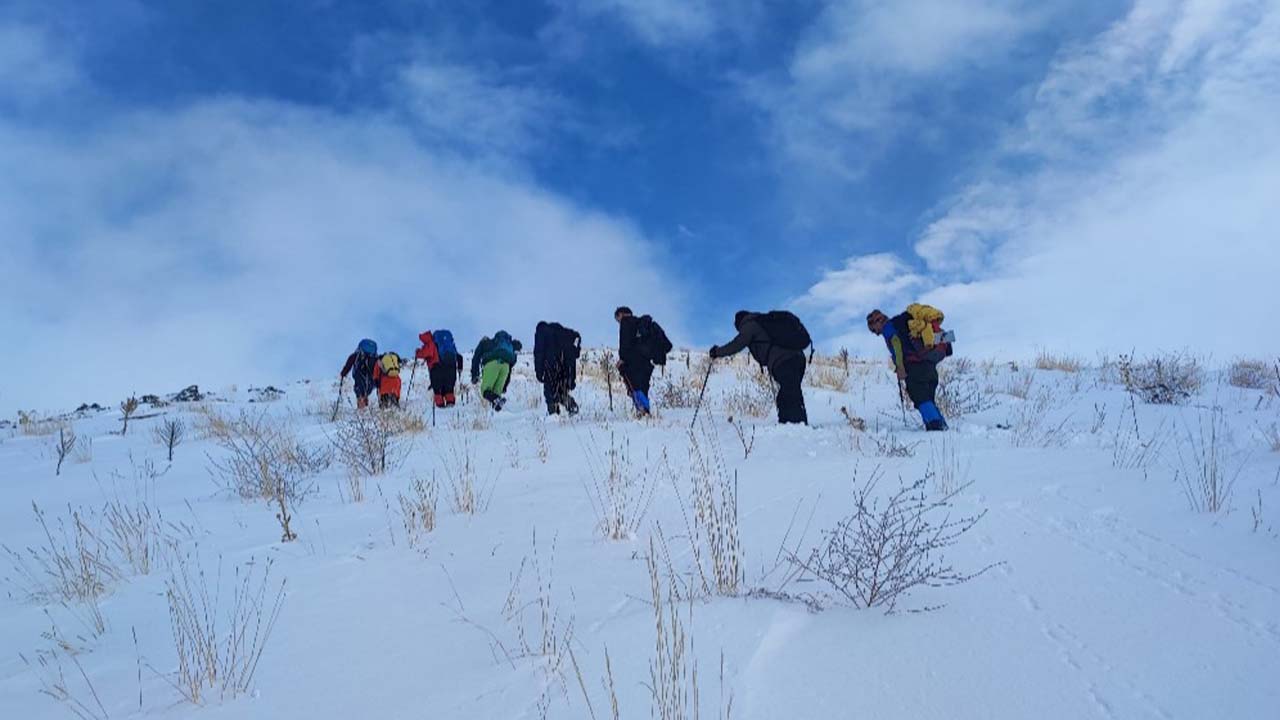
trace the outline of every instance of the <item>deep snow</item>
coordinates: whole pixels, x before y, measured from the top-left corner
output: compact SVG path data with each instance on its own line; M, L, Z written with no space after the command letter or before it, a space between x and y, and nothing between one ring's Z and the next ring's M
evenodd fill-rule
M946 467L973 482L955 500L955 512L988 514L946 554L960 571L1001 563L964 585L917 591L897 613L754 597L702 597L677 608L693 641L704 717L716 716L731 695L733 718L1280 718L1280 459L1264 435L1280 418L1280 399L1264 391L1237 389L1211 375L1202 392L1180 407L1137 404L1101 369L1073 373L974 365L958 383L989 399L993 407L953 420L950 434L925 434L897 407L892 375L881 361L812 370L845 390L805 388L813 428L777 427L769 417L736 417L756 443L747 459L725 407L752 392L751 366L741 358L714 373L704 410L730 472L736 472L746 591L760 588L808 597L823 593L823 584L804 577L788 583L777 561L783 541L805 554L850 507L852 482L880 469L884 491ZM646 556L660 524L675 570L688 578L693 564L682 508L689 508L688 430L693 410L664 408L650 421L631 420L620 399L611 414L602 386L584 379L577 395L585 410L578 419L548 418L523 356L507 410L493 417L472 405L438 413L434 430L422 404L426 373L416 377L412 409L428 419L399 469L364 481L364 501L354 501L341 462L315 477L316 493L293 509L297 541L282 544L273 506L235 498L209 471L218 446L196 433L202 412L264 411L290 422L305 441L322 446L334 432L329 417L336 380L287 385L283 399L259 404L249 390L226 389L203 403L143 409L122 438L118 410L83 414L70 421L80 438L92 438L92 458L70 458L55 478L52 435L30 435L13 426L0 434L0 542L16 551L45 543L32 501L55 523L70 507L98 508L110 498L143 499L182 537L176 551L230 587L235 567L273 559L272 578L287 578L284 606L247 695L193 706L170 683L177 663L164 590L172 561L113 582L100 601L106 632L90 632L84 608L27 598L4 556L5 596L0 614L0 712L4 718L72 717L70 706L40 693L54 671L38 667L41 652L61 663L68 691L94 713L115 718L578 718L611 716L602 682L607 647L622 718L648 716L655 633ZM396 501L415 478L445 477L467 445L491 497L486 512L455 514L442 487L436 528L412 547ZM635 536L614 542L600 536L590 491L609 446L625 447L634 476L647 466L654 496ZM1223 468L1240 471L1228 513L1194 512L1175 473L1194 466L1192 441L1216 411L1230 431L1220 442ZM538 646L542 624L538 597L548 597L560 640L567 636L593 706L589 711L574 667L519 648ZM177 414L192 427L170 466L151 436L151 426ZM1135 419L1140 442L1163 441L1146 467L1131 466ZM915 447L911 457L884 457L877 448L889 441ZM853 431L839 411L843 405L868 422L867 432ZM73 648L51 653L51 625ZM666 372L677 382L686 369L680 352Z

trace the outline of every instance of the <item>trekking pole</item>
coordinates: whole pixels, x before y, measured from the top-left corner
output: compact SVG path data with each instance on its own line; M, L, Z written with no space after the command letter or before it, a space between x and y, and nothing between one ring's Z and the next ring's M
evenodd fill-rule
M432 427L435 428L436 426L436 404L433 398L432 407Z
M345 377L340 377L340 383L331 418L331 422L336 422L339 411Z
M708 367L699 395L691 425L691 431L696 427L696 423L705 394L707 386L714 362L715 358L709 357Z
M899 398L898 398L904 426L908 424L906 409L906 391L902 380L899 379L898 382Z
M416 374L416 370L418 363L418 359L415 357L411 370L410 382L409 383L404 394L404 402L407 404L411 390L413 386L414 378Z

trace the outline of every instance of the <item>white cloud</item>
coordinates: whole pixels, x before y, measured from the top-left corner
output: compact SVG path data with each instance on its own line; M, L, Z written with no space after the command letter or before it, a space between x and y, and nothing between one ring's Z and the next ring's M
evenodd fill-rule
M759 31L759 22L764 12L760 0L555 0L560 15L548 30L548 36L560 44L581 45L585 24L602 19L618 23L643 44L666 51L685 49L702 49L712 47L723 38L742 39Z
M80 81L80 74L73 58L62 52L41 28L25 24L0 22L0 106L7 102L25 104L61 94L75 87Z
M1032 171L985 172L948 204L915 246L937 288L921 297L944 308L960 331L966 353L1025 353L1036 345L1082 353L1189 347L1215 353L1220 361L1239 354L1280 352L1280 335L1252 331L1250 318L1268 317L1276 308L1274 269L1280 266L1280 202L1280 124L1280 7L1241 1L1210 12L1202 2L1139 2L1128 16L1091 42L1063 53L1045 78L1024 127L1010 134L1000 159ZM805 299L819 304L840 294L830 274ZM905 303L914 296L888 292L884 302Z
M944 96L946 84L974 69L997 63L1049 17L1042 7L1014 0L908 0L890 3L874 0L830 0L798 46L784 75L755 77L744 82L745 95L768 114L789 174L800 177L817 176L819 183L859 178L884 147L903 134L927 135L910 103L921 91Z
M565 103L556 95L538 86L526 78L504 76L465 65L419 61L401 69L393 92L402 105L407 108L426 139L445 147L477 153L507 156L524 156L553 131L563 131L573 123Z
M538 319L558 319L578 327L591 342L608 342L616 332L610 311L624 301L653 313L680 333L679 292L644 238L624 220L587 210L517 179L424 149L401 125L385 118L331 114L282 104L218 100L165 111L103 112L95 130L69 135L0 121L0 199L5 261L0 267L0 329L24 351L2 354L0 407L63 407L83 401L109 401L130 392L164 392L195 382L209 386L333 375L356 340L389 323L403 325L403 333L380 341L406 352L419 329L449 325L463 343L504 326L526 340Z

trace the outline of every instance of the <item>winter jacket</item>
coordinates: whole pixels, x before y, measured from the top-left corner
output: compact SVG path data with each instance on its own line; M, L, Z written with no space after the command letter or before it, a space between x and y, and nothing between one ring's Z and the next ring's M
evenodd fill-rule
M619 360L624 366L651 366L653 362L639 342L638 331L640 319L633 315L623 316L619 323L619 348L618 352Z
M576 364L581 351L581 339L580 334L557 323L539 322L535 331L534 358L535 376L539 382L553 382L567 383L570 390L576 383Z
M368 378L372 377L374 366L378 365L377 357L363 353L358 350L349 355L341 371L340 376L344 378L350 373L354 372L354 377L361 377Z
M471 367L471 382L474 384L480 382L481 372L484 356L488 353L493 344L493 339L489 337L483 337L479 342L473 352Z
M401 379L398 375L394 376L383 373L381 363L375 363L373 374L373 379L378 384L378 395L392 395L399 396L401 389Z
M522 342L511 338L510 334L505 331L500 331L492 338L484 337L476 347L472 357L471 370L472 383L479 382L483 366L492 360L499 360L509 365L515 366L516 354L522 350Z
M752 356L759 364L772 370L776 369L780 364L799 356L803 357L804 351L779 347L774 344L758 321L758 314L749 314L744 317L739 326L737 336L727 344L716 348L711 354L714 358L729 357L748 348Z
M435 366L440 360L438 349L430 332L423 332L418 336L423 345L415 352L415 358L424 361L429 369Z

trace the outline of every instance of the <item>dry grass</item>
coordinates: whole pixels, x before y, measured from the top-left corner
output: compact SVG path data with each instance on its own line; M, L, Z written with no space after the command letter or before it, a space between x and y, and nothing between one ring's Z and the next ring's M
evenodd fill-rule
M1264 441L1272 452L1280 452L1280 424L1274 423L1262 429Z
M1116 364L1116 370L1125 389L1150 404L1179 404L1187 401L1203 387L1204 371L1199 359L1189 354L1168 354L1140 361L1129 355L1121 355Z
M738 382L723 396L723 410L728 415L738 417L765 417L774 409L776 392L772 379L756 365L740 365L735 368Z
M398 468L402 465L412 447L412 436L405 431L407 420L405 414L397 411L376 411L371 410L354 413L337 424L329 440L339 460L353 473L369 476L378 476Z
M99 598L108 593L113 584L123 577L124 572L112 554L110 545L94 525L94 517L91 512L67 506L67 517L59 517L53 527L43 510L33 501L32 510L44 536L44 544L37 547L27 547L20 552L4 546L14 573L5 581L27 598L42 603L83 604L95 630L100 633L106 628L98 604Z
M810 387L843 393L847 390L849 373L843 365L831 366L825 366L814 363L805 374L804 383Z
M450 506L454 513L469 515L481 514L487 510L496 486L496 476L485 478L481 476L470 435L452 435L445 453L438 453L448 485Z
M584 484L597 519L597 530L606 540L630 539L635 537L652 503L657 483L653 463L646 457L640 463L633 462L629 439L620 441L610 432L609 448L605 451L599 447L593 434L589 434L582 442L590 475L588 484ZM660 464L667 465L665 451Z
M1280 364L1274 365L1264 360L1256 359L1237 359L1230 366L1228 370L1228 381L1233 386L1242 388L1263 390L1280 387Z
M412 480L408 494L400 493L398 497L402 518L410 547L417 547L429 533L433 532L436 526L436 517L439 493L439 487L434 475L429 479L424 479L415 475Z
M1217 407L1200 414L1195 432L1189 427L1185 428L1185 443L1180 443L1177 452L1182 468L1177 474L1192 509L1198 512L1216 513L1229 511L1235 484L1243 469L1244 462L1232 463L1229 459L1229 427L1223 411Z
M691 552L703 594L736 596L742 593L745 580L743 553L739 530L737 473L728 470L718 436L708 423L689 433L689 476L692 516L682 501L681 508L690 541Z
M1072 416L1066 415L1056 424L1050 421L1050 412L1059 406L1059 400L1051 388L1043 388L1016 406L1009 422L1010 436L1011 443L1016 447L1061 447L1071 440L1071 434L1067 426Z
M1112 466L1119 469L1144 469L1160 458L1168 437L1163 422L1156 426L1155 430L1144 438L1138 419L1136 403L1131 395L1129 404L1125 408L1117 422L1112 441ZM1104 418L1094 422L1105 422Z
M250 690L255 673L283 606L286 582L282 579L277 587L271 580L272 560L268 559L259 579L253 563L235 569L229 608L220 603L222 578L221 561L216 575L207 576L197 561L182 557L176 562L166 586L170 623L177 661L177 670L170 682L191 704L202 704L216 692L219 699L231 699Z
M1066 354L1057 354L1041 350L1035 358L1035 367L1040 370L1051 370L1072 373L1079 373L1085 366L1085 362L1080 358Z
M18 431L22 436L33 437L43 437L57 434L65 425L62 419L42 416L34 412L18 411Z

